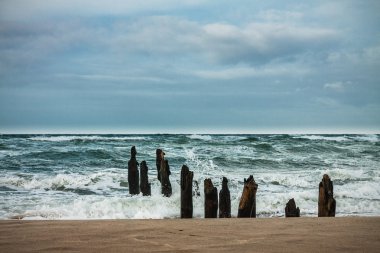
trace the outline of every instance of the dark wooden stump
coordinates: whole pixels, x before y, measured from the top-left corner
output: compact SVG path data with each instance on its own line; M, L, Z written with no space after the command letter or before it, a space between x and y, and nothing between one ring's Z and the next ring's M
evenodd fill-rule
M204 185L205 205L205 218L217 218L218 204L218 197L217 188L213 186L211 179L205 179L204 181Z
M258 187L258 185L256 184L252 175L247 179L244 179L244 186L242 194L239 205L238 214L238 218L245 218L243 217L251 218L255 218L256 216L256 194Z
M192 190L193 176L193 172L189 171L189 168L185 165L183 165L181 171L181 218L192 218L193 216L193 202L192 197L193 193Z
M318 210L318 217L335 217L336 206L336 202L333 196L333 182L332 182L327 174L324 174L322 180L319 185L319 189Z
M146 162L147 161L142 161L140 167L140 187L141 191L143 194L143 196L150 196L151 194L151 185L148 180L148 168Z
M222 186L222 188L219 193L219 218L231 218L231 205L230 192L228 186L228 179L225 177L223 177Z
M169 197L172 195L172 189L169 177L171 173L170 171L170 167L168 162L164 157L165 153L163 152L161 152L161 163L160 168L161 186L161 191L164 196Z
M131 149L131 158L128 163L128 175L129 193L132 194L138 194L140 193L139 180L139 174L138 165L139 165L136 159L136 154L137 154L135 146L134 145Z
M285 210L285 217L300 217L300 210L296 205L294 198L291 198L286 205Z
M161 180L161 175L160 170L161 164L162 154L162 150L160 149L156 149L156 162L157 174L157 178L160 182Z

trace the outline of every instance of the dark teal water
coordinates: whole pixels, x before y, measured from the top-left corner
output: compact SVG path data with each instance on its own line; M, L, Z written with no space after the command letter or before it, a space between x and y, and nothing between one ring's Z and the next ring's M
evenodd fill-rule
M253 175L259 186L257 194L257 211L259 217L283 216L285 203L291 198L295 198L303 216L317 216L318 185L324 173L329 174L334 183L334 192L337 203L337 216L356 215L380 215L380 146L379 135L0 135L0 218L5 219L19 215L31 219L92 219L115 218L172 218L179 217L180 207L180 191L179 187L180 169L184 163L194 172L194 179L199 181L201 196L194 198L194 217L203 217L203 180L209 177L219 189L223 175L228 177L231 194L233 215L236 215L244 178ZM130 149L134 144L137 149L137 161L146 160L149 168L149 179L152 184L152 197L132 196L128 195L127 165L130 155ZM164 149L172 171L171 179L174 193L171 198L162 197L160 193L160 185L156 178L155 159L155 151L158 147Z

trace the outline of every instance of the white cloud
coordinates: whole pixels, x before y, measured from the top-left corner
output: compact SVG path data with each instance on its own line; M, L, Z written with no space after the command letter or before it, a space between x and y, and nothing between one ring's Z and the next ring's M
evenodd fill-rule
M257 68L251 67L240 67L240 66L221 69L219 70L202 70L194 71L194 75L201 78L210 79L215 79L226 80L243 78L260 77L288 76L295 76L299 77L306 74L310 74L311 70L305 67L301 67L294 64L285 64L281 65L271 65Z
M339 82L325 83L324 85L324 89L328 89L341 92L345 90L345 83L344 83L340 81Z

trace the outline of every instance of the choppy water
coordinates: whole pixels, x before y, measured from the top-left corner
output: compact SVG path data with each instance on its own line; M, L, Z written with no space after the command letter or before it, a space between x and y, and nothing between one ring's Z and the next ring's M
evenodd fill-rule
M0 135L0 218L5 219L19 215L31 219L94 219L117 218L177 218L180 213L180 189L179 182L181 165L186 164L194 173L194 179L199 181L201 196L194 198L194 217L203 217L203 179L210 177L220 191L221 177L225 176L230 180L229 185L232 203L232 215L236 216L244 178L253 175L259 186L257 194L257 217L284 216L285 203L293 197L301 210L301 216L317 216L318 186L323 174L329 174L334 183L334 193L337 204L337 216L358 215L380 215L380 146L379 135ZM128 195L127 165L132 144L137 147L137 161L146 160L149 168L149 180L152 184L152 197L132 196ZM156 178L155 151L158 147L163 149L171 167L172 197L168 198L161 196L159 182Z

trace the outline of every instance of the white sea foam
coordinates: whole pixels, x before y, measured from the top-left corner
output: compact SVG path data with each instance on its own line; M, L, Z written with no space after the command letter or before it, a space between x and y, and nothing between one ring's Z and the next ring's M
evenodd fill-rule
M0 158L2 158L7 156L14 157L12 156L17 156L27 153L26 151L22 151L10 150L0 150Z
M374 135L369 135L355 136L351 138L354 140L363 141L374 142L378 142L379 140L378 136L373 134Z
M331 136L313 135L293 135L293 138L299 138L313 140L317 140L334 141L339 142L346 141L350 141L348 140L350 139L345 136Z
M119 141L138 140L136 141L143 140L147 140L151 139L149 137L139 136L114 136L110 137L104 136L39 136L37 137L33 137L29 138L30 140L37 141L59 142L64 142L77 140L88 141Z
M207 141L211 141L212 139L213 138L209 135L202 135L195 134L188 136L188 138L193 139Z

